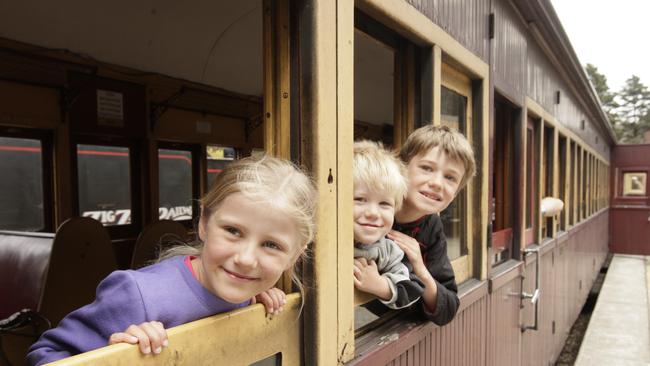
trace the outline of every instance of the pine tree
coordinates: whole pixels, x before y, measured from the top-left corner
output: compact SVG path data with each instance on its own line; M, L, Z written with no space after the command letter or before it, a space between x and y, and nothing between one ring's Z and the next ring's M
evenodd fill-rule
M610 91L607 82L606 76L600 73L594 64L586 63L585 70L600 100L603 109L608 117L609 121L617 135L618 139L620 140L623 130L617 114L615 111L619 106L616 100L616 93Z
M647 87L640 80L638 76L634 75L625 81L626 83L622 90L617 94L616 98L619 102L619 107L617 111L620 123L623 128L622 136L619 136L619 141L623 143L639 143L643 141L643 134L650 129L650 92Z

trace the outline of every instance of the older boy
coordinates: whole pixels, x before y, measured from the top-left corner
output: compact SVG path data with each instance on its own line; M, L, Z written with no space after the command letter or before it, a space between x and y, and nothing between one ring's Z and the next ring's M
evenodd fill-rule
M397 212L393 229L388 235L405 253L413 269L413 273L424 283L425 288L422 298L422 309L426 318L439 325L448 324L456 314L459 304L454 273L447 254L447 244L439 214L447 207L475 173L476 169L472 147L463 135L446 127L427 125L416 130L408 138L400 152L400 158L407 166L408 192L402 207Z
M400 208L407 191L407 184L403 174L404 167L398 159L376 142L361 141L354 144L353 178L354 184L354 254L355 258L354 279L355 287L359 290L375 295L389 308L397 309L409 306L418 300L423 291L420 284L410 279L410 271L402 261L405 253L386 236L393 226L395 210Z

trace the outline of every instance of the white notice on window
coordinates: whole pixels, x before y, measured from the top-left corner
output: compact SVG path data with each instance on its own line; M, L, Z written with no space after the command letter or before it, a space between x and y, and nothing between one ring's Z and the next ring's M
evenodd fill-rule
M123 127L123 94L121 93L97 89L97 105L98 125L114 127Z

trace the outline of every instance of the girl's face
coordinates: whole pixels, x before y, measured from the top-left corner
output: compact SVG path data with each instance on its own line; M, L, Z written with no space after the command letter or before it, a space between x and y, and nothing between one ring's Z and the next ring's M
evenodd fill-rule
M217 296L230 303L241 303L270 288L277 282L284 271L290 268L303 250L298 243L299 234L295 222L289 217L275 207L265 203L253 202L240 193L236 193L227 197L220 206L207 220L202 216L199 225L199 236L204 244L201 256L192 261L200 282L203 286Z

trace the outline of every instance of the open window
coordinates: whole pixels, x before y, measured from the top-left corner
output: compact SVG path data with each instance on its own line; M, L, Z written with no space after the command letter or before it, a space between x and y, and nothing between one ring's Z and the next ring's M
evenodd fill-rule
M541 189L542 197L554 197L554 168L555 164L554 155L554 130L552 126L548 125L544 125L543 129L543 141L542 170ZM553 227L554 217L542 217L542 238L553 238Z
M562 200L564 204L564 207L560 214L559 219L557 222L557 231L564 231L566 230L568 206L567 173L567 140L565 136L560 135L558 140L559 168L558 172L559 176L558 187L558 198Z
M576 146L575 142L571 139L569 150L569 165L570 169L569 176L569 200L568 204L569 216L569 225L575 225L577 220L576 219L576 166ZM565 205L567 204L565 201Z
M476 182L473 181L470 185L460 192L448 207L440 215L444 228L444 232L447 239L447 253L452 263L457 282L462 282L471 277L471 263L470 258L474 247L470 243L472 239L472 225L471 221L473 205L470 204L469 199L472 195ZM472 143L472 110L473 104L471 79L459 70L443 62L442 67L441 114L441 124L457 130L466 136Z
M415 58L415 45L359 10L355 10L354 51L354 140L366 139L382 142L386 148L398 148L406 139L409 131L413 130L416 122L417 72ZM395 315L382 305L376 306L371 296L359 291L355 291L355 328L357 337Z
M492 266L512 258L513 243L515 224L514 215L515 209L515 188L516 176L515 163L516 159L515 136L520 111L513 106L503 98L496 96L495 101L495 116L494 149L493 153L494 167L492 186L493 219L492 224Z
M525 245L533 244L536 240L537 223L538 191L537 170L539 157L537 139L536 133L537 125L536 121L528 115L526 131L526 168L525 203L526 207L525 212Z

